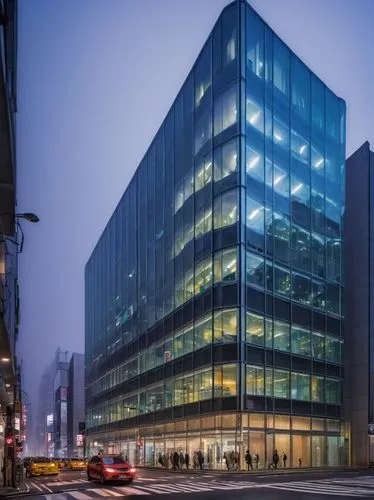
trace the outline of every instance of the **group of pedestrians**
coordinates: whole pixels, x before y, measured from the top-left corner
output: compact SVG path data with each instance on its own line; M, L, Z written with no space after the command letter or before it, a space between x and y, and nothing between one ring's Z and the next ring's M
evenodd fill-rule
M272 462L270 463L268 468L270 469L272 468L277 469L280 461L280 458L277 449L275 449L273 453L272 460ZM287 464L287 460L288 458L284 450L282 453L282 457L283 467L286 468Z
M248 449L245 454L245 461L247 466L247 470L253 470L254 466L257 470L258 469L260 460L259 454L257 452L252 456Z
M189 469L190 467L190 457L188 453L174 451L169 453L163 454L159 453L157 461L160 466L164 468L171 468L175 470L184 468ZM193 468L202 470L204 463L204 457L203 453L199 450L193 454L192 463Z

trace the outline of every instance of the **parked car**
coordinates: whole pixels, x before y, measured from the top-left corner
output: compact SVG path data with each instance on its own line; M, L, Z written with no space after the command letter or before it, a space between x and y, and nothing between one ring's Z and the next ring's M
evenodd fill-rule
M85 459L77 458L69 458L67 464L67 468L73 470L85 470L86 468L86 464L84 460Z
M30 477L44 475L59 475L59 470L58 465L56 461L52 461L46 457L32 457L28 463L26 467L26 473L27 477Z
M125 481L128 483L132 483L136 474L136 469L132 466L119 455L98 455L92 457L87 465L87 476L88 480L99 480L101 484L111 481Z

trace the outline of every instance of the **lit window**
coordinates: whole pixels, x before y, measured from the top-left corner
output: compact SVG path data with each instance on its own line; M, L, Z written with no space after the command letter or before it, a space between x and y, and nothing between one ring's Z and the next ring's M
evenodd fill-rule
M208 258L198 264L195 268L195 295L203 292L211 286L212 276L212 261Z
M247 145L246 148L246 173L250 176L257 179L264 180L264 162L263 155L259 152L255 151L253 148Z
M195 193L201 189L206 185L211 182L212 178L212 162L210 156L208 156L196 167L195 174Z
M273 321L273 335L274 349L289 352L290 350L290 325L279 321Z
M216 182L226 177L238 169L238 157L237 138L228 142L221 147L217 148L214 153L214 181Z
M237 249L236 248L232 249L229 249L217 252L214 255L214 282L225 281L235 281L237 278Z
M306 401L310 401L310 375L297 373L293 373L291 378L292 382L292 399Z
M246 257L246 279L248 284L254 285L263 288L264 286L264 258L258 255L254 254L250 252L247 252Z
M261 132L264 132L264 116L262 108L258 104L251 100L252 99L247 98L246 105L247 105L246 114L246 120L249 125L255 128Z
M207 232L211 231L212 227L212 209L209 207L204 209L204 208L200 210L196 213L195 226L195 238L197 238L202 235L207 233Z
M247 198L247 215L246 222L248 227L255 232L260 234L264 234L264 213L265 207L256 201L248 197Z
M236 342L238 326L238 309L231 309L229 310L224 310L214 313L214 342L220 342L227 343Z
M233 125L237 122L237 86L233 86L216 99L214 106L214 134L215 136L228 128Z
M248 365L246 368L246 391L247 395L254 395L263 396L265 391L264 369L263 367L253 366Z
M251 344L260 345L264 345L264 317L247 311L246 316L246 342Z
M200 319L195 322L195 326L194 330L195 334L195 350L199 349L203 347L212 343L213 335L212 318L211 314L209 314Z
M293 353L308 356L310 356L311 352L311 335L309 330L304 329L297 327L292 326L291 333L291 349Z
M216 229L228 226L237 222L238 213L237 206L237 190L233 190L226 192L222 195L216 197L214 201L214 228Z

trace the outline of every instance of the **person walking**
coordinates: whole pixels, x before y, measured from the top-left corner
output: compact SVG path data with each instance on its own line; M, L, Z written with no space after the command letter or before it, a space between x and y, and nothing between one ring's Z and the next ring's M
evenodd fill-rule
M279 456L277 450L278 449L275 449L273 455L273 465L275 469L277 469L279 461Z
M286 468L287 458L287 456L284 450L282 453L282 455L283 467Z
M203 454L200 450L198 453L198 461L200 470L203 470L204 458Z
M184 462L185 462L183 453L181 452L180 451L179 460L179 464L181 469L183 468Z
M247 466L247 470L253 470L252 459L252 457L249 451L250 450L247 450L245 455L245 459Z
M190 458L188 453L186 451L184 459L185 463L187 469L189 469L189 464Z
M173 455L173 468L175 471L178 467L179 469L179 454L175 451Z

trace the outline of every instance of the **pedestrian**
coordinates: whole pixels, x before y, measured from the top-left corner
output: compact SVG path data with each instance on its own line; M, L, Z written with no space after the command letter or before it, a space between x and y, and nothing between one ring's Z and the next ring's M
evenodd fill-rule
M256 467L257 470L259 466L259 455L257 452L255 455Z
M279 456L277 450L278 449L275 449L273 455L273 465L275 469L277 469L279 461Z
M179 469L179 454L175 451L173 455L173 468L175 471L178 467Z
M194 452L193 457L193 468L196 469L198 468L198 457L197 452Z
M189 464L190 458L188 453L186 451L184 459L186 466L187 469L189 469Z
M287 456L284 450L282 453L283 467L286 468L287 458Z
M179 460L179 465L182 470L184 463L185 462L183 453L181 452L180 451Z
M247 470L249 471L250 469L253 470L252 459L252 457L249 451L250 450L247 450L245 455L245 459L247 466Z
M302 459L300 458L298 459L299 463L299 467L302 467Z
M162 468L163 466L163 459L161 453L159 453L158 456L158 463L159 463Z
M198 462L200 470L203 470L204 458L203 454L199 449L198 456Z

